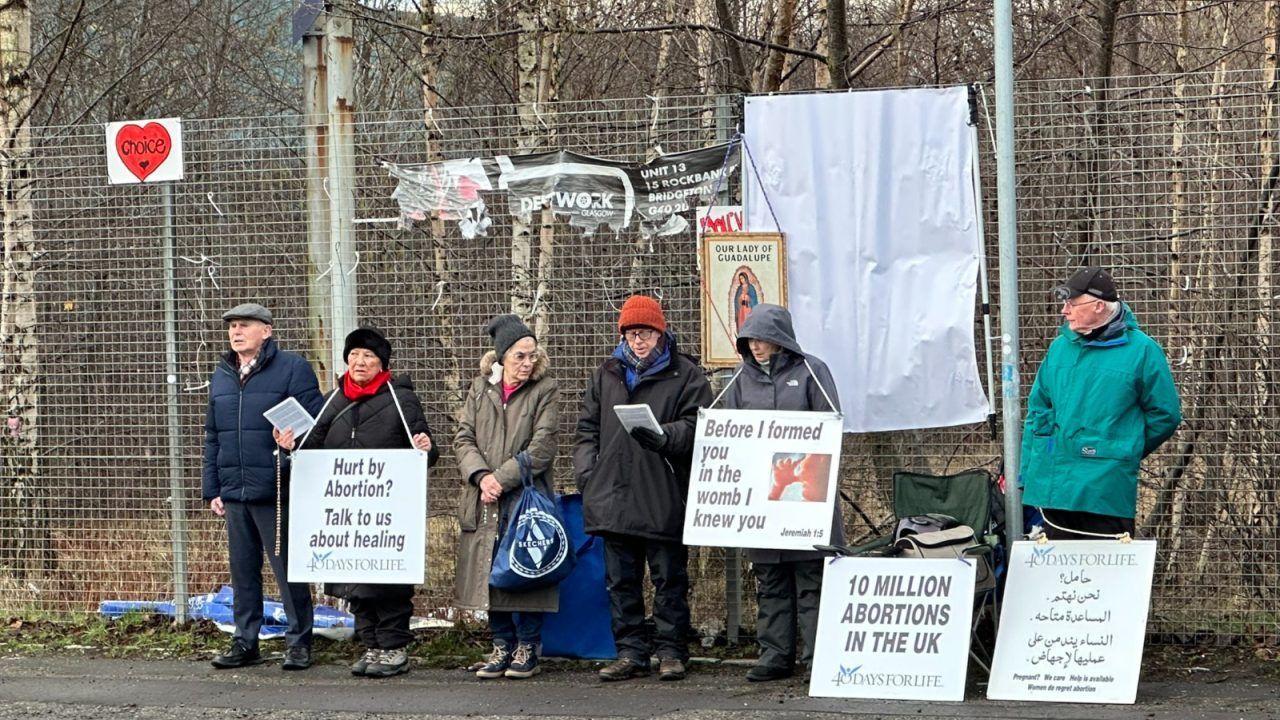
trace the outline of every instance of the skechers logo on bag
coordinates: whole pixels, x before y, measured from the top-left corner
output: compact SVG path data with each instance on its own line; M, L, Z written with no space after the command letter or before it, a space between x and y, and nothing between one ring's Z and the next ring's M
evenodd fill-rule
M1093 457L1097 455L1097 449L1092 446L1085 446L1081 448L1081 455L1088 457Z
M528 578L538 578L555 570L566 560L570 545L564 528L555 517L535 508L529 508L521 514L515 531L517 536L510 546L509 557L511 569L520 576Z

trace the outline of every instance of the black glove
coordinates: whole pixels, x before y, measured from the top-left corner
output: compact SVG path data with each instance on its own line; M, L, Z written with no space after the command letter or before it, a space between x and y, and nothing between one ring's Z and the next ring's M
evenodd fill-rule
M661 450L667 444L668 436L664 434L659 434L643 427L636 427L630 430L631 437L644 449L656 452Z

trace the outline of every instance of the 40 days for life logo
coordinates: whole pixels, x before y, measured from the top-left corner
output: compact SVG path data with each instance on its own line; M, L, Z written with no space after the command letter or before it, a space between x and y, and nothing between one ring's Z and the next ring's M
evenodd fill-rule
M564 529L560 522L553 516L535 508L528 508L520 515L515 531L515 541L510 545L509 557L511 568L520 576L533 579L541 577L559 567L570 549L570 544Z

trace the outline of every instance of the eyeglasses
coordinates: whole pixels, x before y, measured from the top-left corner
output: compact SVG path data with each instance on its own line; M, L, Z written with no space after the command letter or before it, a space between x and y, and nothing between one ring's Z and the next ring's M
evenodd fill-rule
M1100 302L1100 299L1091 296L1086 298L1084 302L1073 302L1069 299L1062 302L1062 307L1070 307L1072 308L1096 302Z
M658 331L653 329L633 329L623 333L624 337L629 341L648 341L653 339L659 335Z

